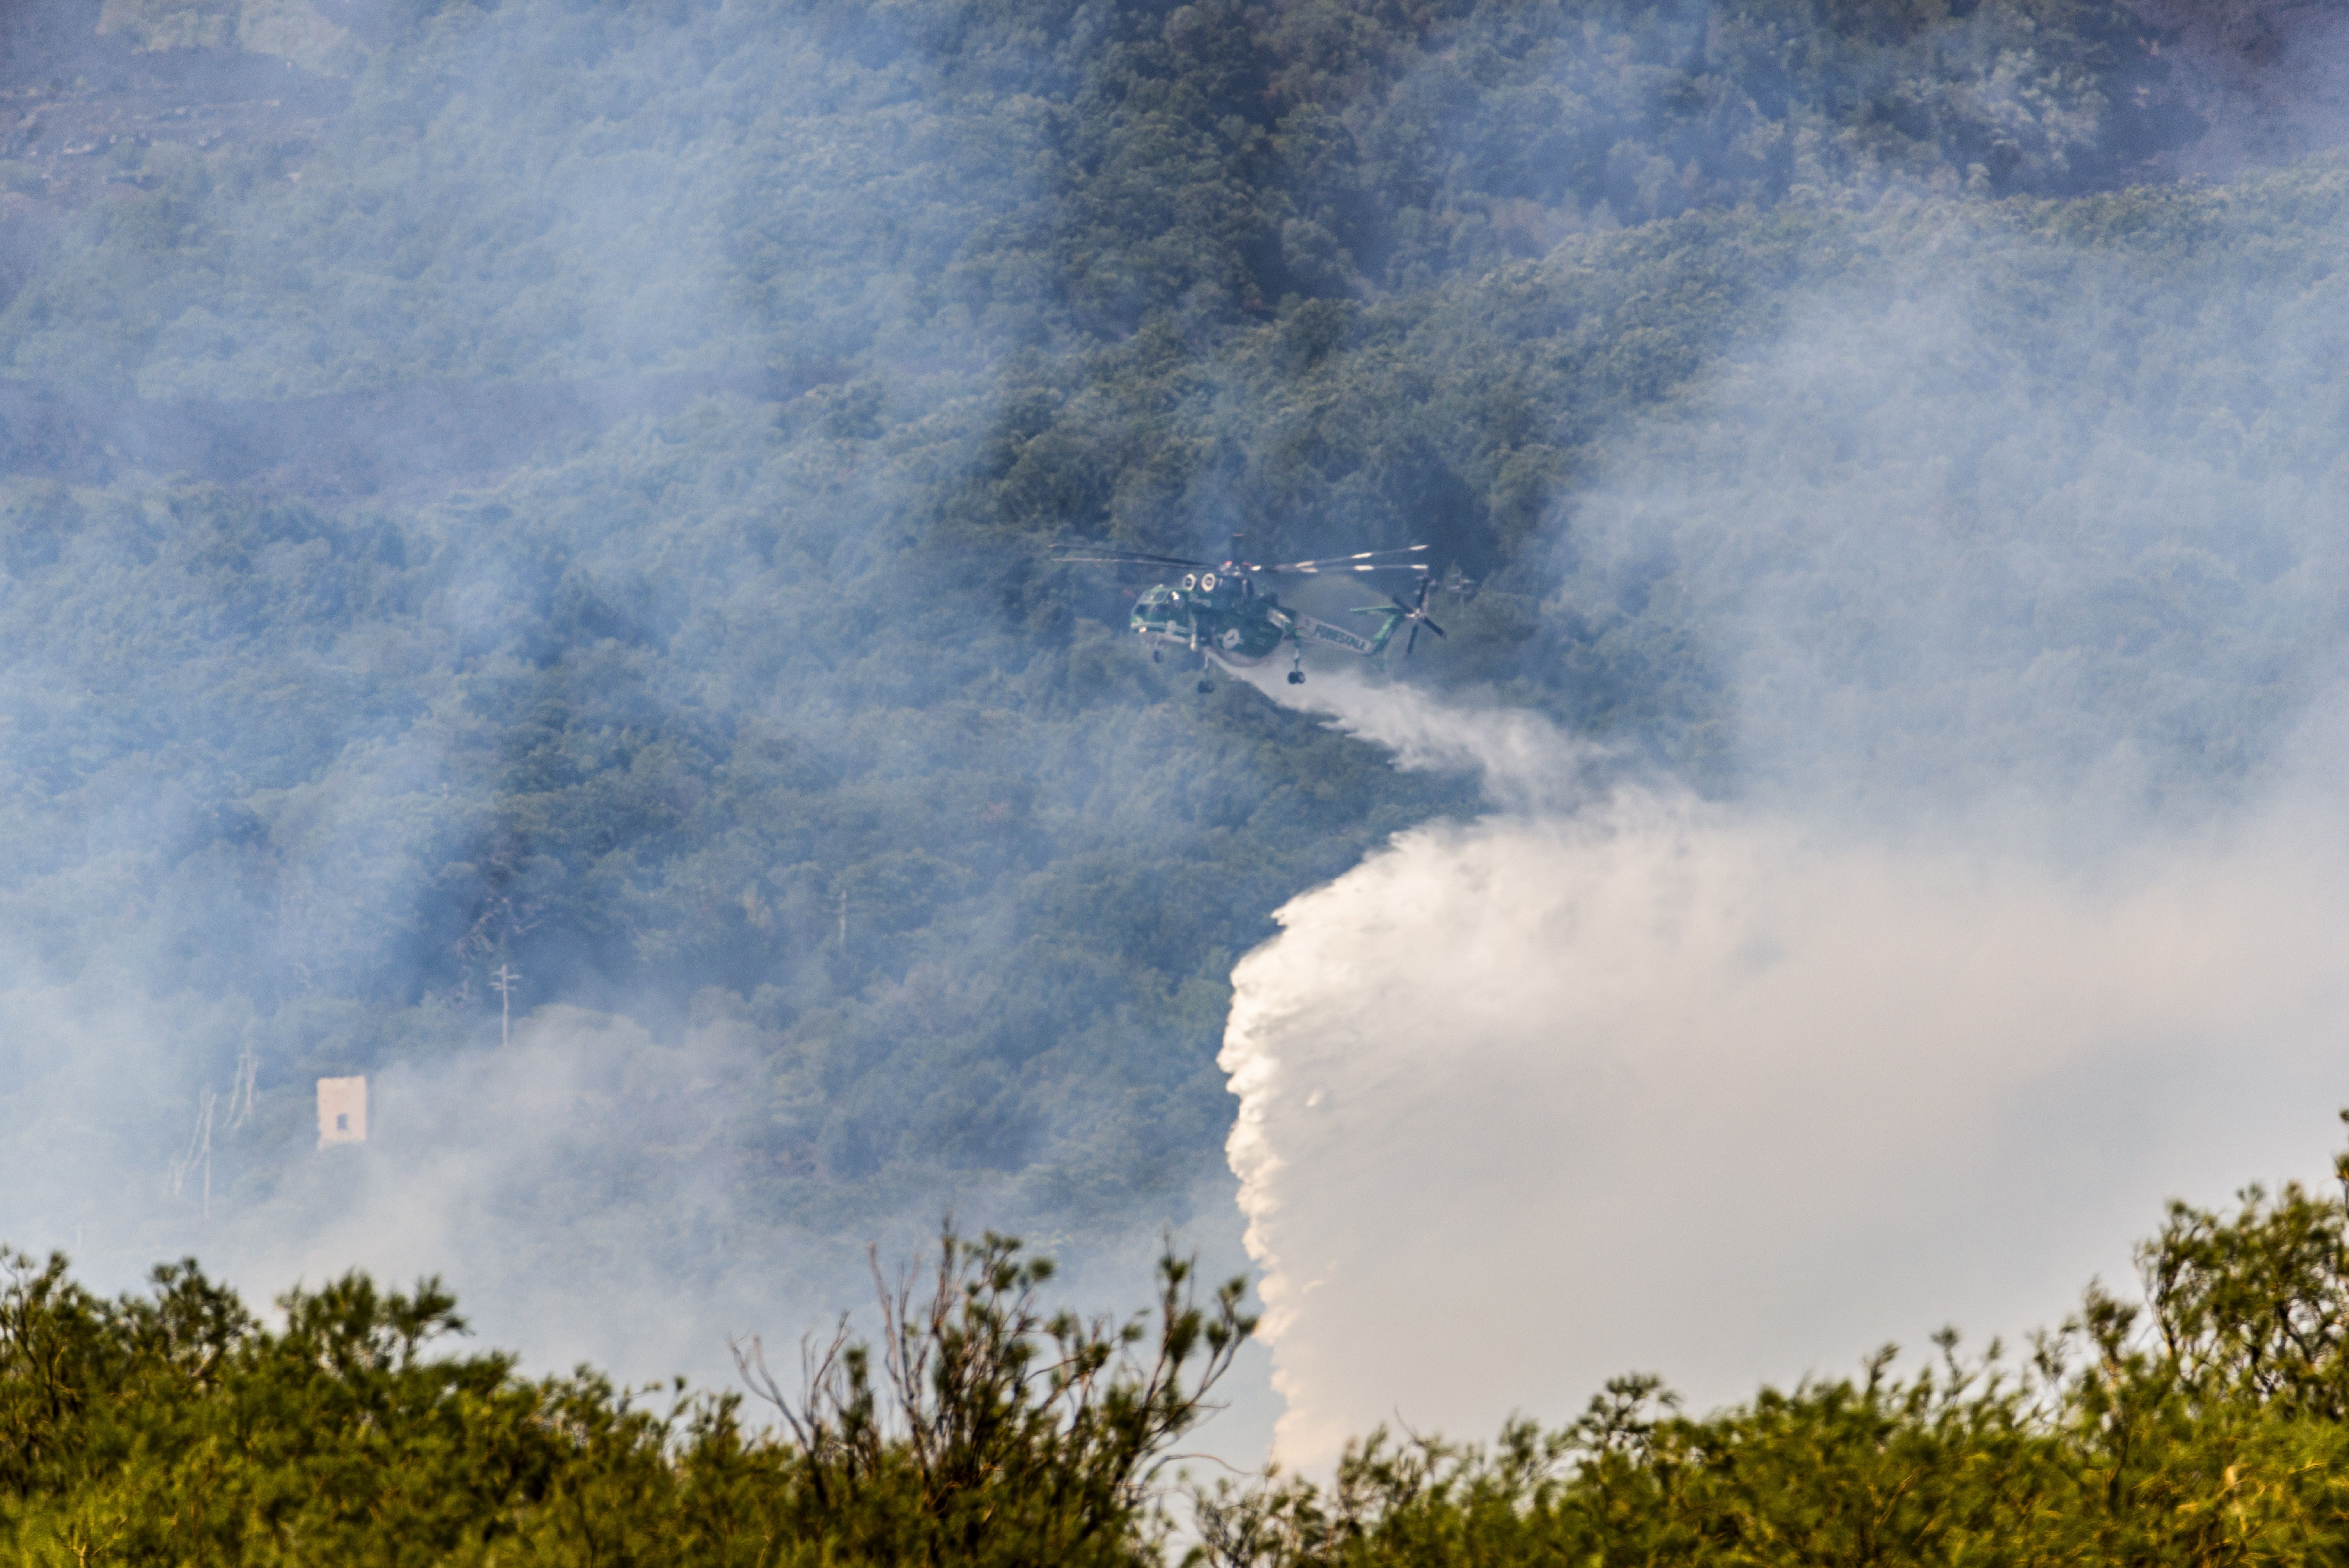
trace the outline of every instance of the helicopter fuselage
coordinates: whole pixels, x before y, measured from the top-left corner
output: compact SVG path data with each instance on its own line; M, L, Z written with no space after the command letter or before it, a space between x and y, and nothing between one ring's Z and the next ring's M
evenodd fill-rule
M1257 592L1247 577L1234 573L1188 573L1177 583L1157 584L1139 594L1130 620L1131 629L1154 648L1175 647L1234 669L1258 666L1278 655L1285 644L1323 645L1366 657L1381 652L1402 614L1380 609L1384 623L1374 636L1366 636L1281 605L1277 594Z

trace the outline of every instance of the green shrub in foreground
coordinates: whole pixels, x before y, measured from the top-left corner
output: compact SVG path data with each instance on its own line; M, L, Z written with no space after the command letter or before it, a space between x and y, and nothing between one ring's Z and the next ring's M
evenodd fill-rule
M1188 1264L1162 1261L1156 1309L1121 1322L1043 1310L1051 1266L1007 1238L947 1234L931 1276L884 1290L878 1342L810 1339L794 1385L778 1377L755 1342L742 1356L745 1380L778 1419L750 1423L742 1397L670 1390L663 1410L592 1372L530 1382L503 1354L448 1355L439 1343L463 1326L437 1283L388 1295L359 1274L285 1298L283 1326L266 1326L189 1263L157 1269L150 1295L106 1301L72 1282L64 1261L10 1257L0 1294L0 1549L26 1564L1142 1564L1166 1556L1165 1467L1250 1331L1237 1280L1201 1305ZM2091 1286L2079 1313L2012 1364L1997 1346L1969 1361L1945 1332L1937 1362L1902 1377L1888 1346L1856 1378L1814 1381L1699 1418L1651 1377L1619 1377L1564 1429L1513 1421L1492 1449L1377 1433L1351 1447L1328 1487L1280 1475L1194 1493L1195 1563L1251 1568L1394 1564L2262 1563L2338 1561L2349 1554L2349 1212L2291 1184L2220 1212L2178 1204L2138 1254L2141 1302Z
M1279 1478L1199 1499L1203 1560L1220 1564L1806 1563L2240 1563L2340 1562L2349 1552L2349 1253L2343 1204L2288 1184L2275 1195L2250 1187L2232 1213L2172 1204L2161 1233L2137 1249L2141 1305L2091 1286L2080 1312L2011 1366L1995 1343L1978 1363L1960 1357L1953 1330L1936 1336L1941 1359L1905 1379L1893 1375L1890 1346L1868 1359L1861 1377L1806 1383L1701 1418L1679 1414L1674 1398L1651 1376L1614 1379L1578 1421L1554 1432L1515 1421L1492 1449L1377 1434L1350 1448L1330 1489Z
M1171 1442L1204 1414L1203 1399L1250 1329L1237 1281L1201 1307L1186 1264L1163 1260L1154 1339L1145 1324L1042 1315L1036 1295L1052 1268L999 1236L969 1243L947 1235L929 1294L888 1295L880 1352L837 1338L797 1396L778 1386L754 1348L746 1369L785 1418L778 1430L746 1428L739 1395L692 1396L678 1384L664 1415L591 1371L535 1382L515 1377L510 1356L433 1354L434 1342L462 1329L451 1298L429 1280L410 1295L385 1294L359 1274L284 1299L285 1326L268 1329L190 1264L158 1269L151 1296L103 1301L70 1281L64 1259L12 1258L0 1297L0 1542L9 1562L66 1564L1126 1563L1154 1558L1154 1476Z

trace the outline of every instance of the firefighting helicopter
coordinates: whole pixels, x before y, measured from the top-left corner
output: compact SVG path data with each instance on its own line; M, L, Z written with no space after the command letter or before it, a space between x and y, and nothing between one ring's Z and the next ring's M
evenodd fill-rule
M1235 533L1230 556L1220 563L1140 552L1108 550L1061 552L1058 563L1117 565L1183 570L1180 578L1154 585L1138 593L1129 624L1158 660L1167 646L1186 650L1232 671L1261 665L1288 649L1291 664L1288 683L1303 685L1302 653L1307 643L1371 658L1381 654L1398 630L1409 624L1403 655L1410 656L1422 626L1441 638L1446 634L1425 613L1433 581L1430 566L1412 558L1429 550L1427 544L1267 565L1244 560ZM1389 593L1389 603L1355 607L1351 614L1379 618L1366 634L1281 604L1277 593L1257 587L1258 578L1379 573L1413 573L1419 583L1415 599ZM1203 676L1197 689L1211 692L1212 681Z

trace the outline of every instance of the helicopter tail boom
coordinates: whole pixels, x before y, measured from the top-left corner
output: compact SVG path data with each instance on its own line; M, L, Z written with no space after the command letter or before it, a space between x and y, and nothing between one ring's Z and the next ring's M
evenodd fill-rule
M1336 648L1362 656L1373 656L1381 651L1393 629L1393 623L1382 627L1374 636L1365 637L1349 629L1300 614L1296 614L1293 634L1299 642ZM1371 613L1393 614L1381 609ZM1394 616L1394 623L1399 623L1402 617Z

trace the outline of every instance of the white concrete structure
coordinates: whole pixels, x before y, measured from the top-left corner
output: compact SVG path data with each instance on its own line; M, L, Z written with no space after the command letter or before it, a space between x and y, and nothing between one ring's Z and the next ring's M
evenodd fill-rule
M324 1078L317 1080L317 1109L320 1148L330 1144L364 1142L367 1135L367 1079L362 1077Z

